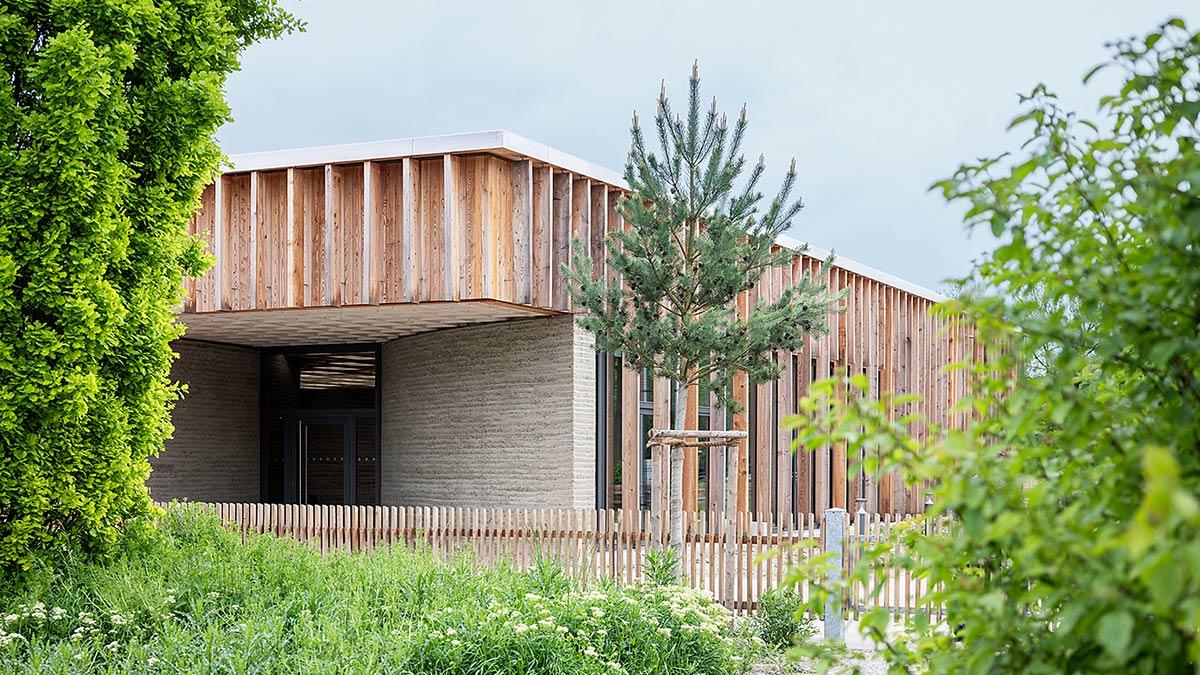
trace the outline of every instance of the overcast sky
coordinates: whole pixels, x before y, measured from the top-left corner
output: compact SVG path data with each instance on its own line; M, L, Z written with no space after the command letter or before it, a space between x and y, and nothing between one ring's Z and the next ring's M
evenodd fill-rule
M1106 82L1098 79L1085 91L1080 76L1106 57L1105 41L1147 31L1173 14L1200 24L1198 3L1148 1L864 2L528 2L285 0L284 4L308 23L308 32L252 47L227 87L235 120L218 134L226 153L232 153L505 128L620 172L626 155L631 111L651 117L661 78L682 106L691 65L698 58L705 96L714 95L731 117L744 101L750 108L747 154L764 152L774 182L793 155L797 159L800 191L807 205L790 234L917 283L940 290L945 279L967 273L972 259L991 244L981 231L969 237L960 224L961 207L948 206L926 188L965 160L1014 148L1023 138L1003 131L1018 109L1017 94L1044 80L1072 106L1090 114Z

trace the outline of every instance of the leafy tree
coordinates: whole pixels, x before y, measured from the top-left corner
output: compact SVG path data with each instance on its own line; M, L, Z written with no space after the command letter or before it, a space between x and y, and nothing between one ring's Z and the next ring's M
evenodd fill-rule
M871 614L865 624L889 647L894 669L940 672L1194 672L1200 665L1200 162L1200 37L1175 18L1143 37L1113 43L1111 64L1123 77L1120 89L1100 99L1100 117L1092 122L1066 112L1043 85L1021 100L1028 108L1013 124L1033 126L1020 154L965 165L938 186L949 199L969 201L968 225L989 227L1002 243L974 271L977 278L1006 298L969 297L944 309L969 314L985 357L964 365L975 388L961 408L972 420L962 429L942 430L933 446L922 449L909 434L910 418L889 419L884 405L854 396L832 416L812 422L797 419L805 443L836 437L881 458L871 469L896 467L912 480L934 480L936 512L955 523L949 537L922 536L919 528L901 535L912 556L890 560L942 587L934 598L946 604L949 632L930 629L922 616L915 621L916 637L908 642L884 638L882 612ZM803 405L815 413L831 403L827 386ZM1026 367L1036 357L1044 367Z
M97 552L113 541L122 522L146 513L149 503L144 483L149 471L148 457L157 453L170 432L169 409L179 390L169 380L170 342L182 333L172 314L181 299L182 275L198 273L207 262L200 246L185 233L203 185L215 177L221 155L212 135L230 117L221 88L247 45L300 27L274 0L160 0L5 3L0 9L0 55L7 82L0 90L0 569L27 567L37 549L55 545L76 545Z
M794 161L774 199L760 212L762 194L756 190L765 168L762 157L738 186L747 164L741 149L747 125L745 106L731 128L713 103L707 111L701 110L699 70L693 67L685 116L675 114L662 87L655 116L660 155L649 152L635 112L632 128L632 146L624 175L630 191L617 205L629 231L612 231L607 243L612 279L594 279L591 261L577 241L573 269L567 269L573 299L589 311L579 322L596 336L596 350L622 353L625 365L671 380L674 388L673 428L684 429L685 392L690 385L715 380L714 393L725 399L734 371L745 371L753 382L775 378L780 371L769 353L774 349L798 349L806 335L826 332L826 317L836 300L821 283L805 274L774 303L760 305L747 317L738 317L733 304L739 292L750 289L770 266L788 264L796 251L776 249L776 238L788 228L803 204L791 197L796 179ZM682 448L672 450L672 513L681 511ZM673 518L672 542L677 528Z

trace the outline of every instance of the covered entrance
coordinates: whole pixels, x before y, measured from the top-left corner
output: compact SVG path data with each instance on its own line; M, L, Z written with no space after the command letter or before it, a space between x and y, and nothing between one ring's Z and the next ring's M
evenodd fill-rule
M376 345L313 348L295 347L263 350L262 355L263 383L263 446L262 479L265 502L326 505L343 504L378 504L380 500L379 366L380 348Z

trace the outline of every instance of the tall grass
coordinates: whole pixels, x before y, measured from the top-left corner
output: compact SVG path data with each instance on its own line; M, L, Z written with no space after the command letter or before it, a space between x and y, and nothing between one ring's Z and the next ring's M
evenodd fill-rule
M543 561L531 572L475 567L467 560L441 563L424 552L397 547L365 554L320 555L306 546L268 536L253 536L245 544L213 517L187 507L169 510L155 528L129 529L116 560L99 564L71 555L0 597L0 672L263 673L724 673L745 671L760 642L730 633L728 613L704 597L684 588L656 586L621 588L600 584L584 590L556 565Z

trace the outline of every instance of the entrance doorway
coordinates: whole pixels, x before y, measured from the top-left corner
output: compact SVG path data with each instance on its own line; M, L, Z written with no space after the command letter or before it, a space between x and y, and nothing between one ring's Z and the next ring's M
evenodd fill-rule
M375 504L379 503L380 477L378 350L377 346L272 350L263 353L264 399L264 428L263 497L268 502L335 505L342 504Z

